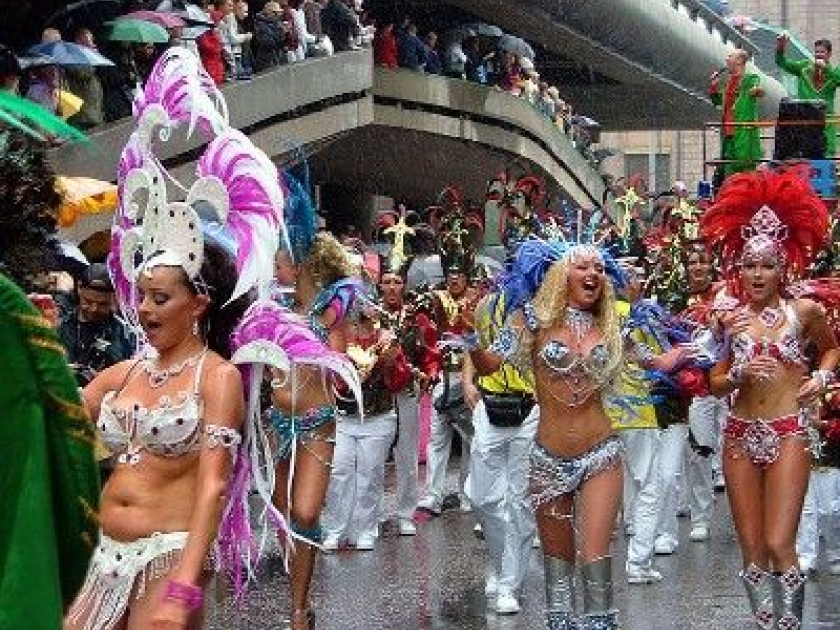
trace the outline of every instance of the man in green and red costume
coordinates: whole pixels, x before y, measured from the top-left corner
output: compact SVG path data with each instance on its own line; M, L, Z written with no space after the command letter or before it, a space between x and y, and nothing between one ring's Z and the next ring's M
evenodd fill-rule
M85 577L88 561L98 538L99 477L93 454L93 427L82 404L76 382L68 366L65 351L55 331L55 324L34 306L20 286L28 289L33 277L49 267L49 238L54 234L59 197L55 185L55 177L43 154L19 133L0 129L0 258L0 407L0 515L0 630L60 629L65 606L72 600ZM46 312L55 307L48 296L39 296Z
M840 84L840 69L831 65L830 60L832 49L831 42L823 38L814 43L814 60L794 61L786 57L785 53L789 40L787 35L783 34L777 38L776 63L781 69L797 78L797 98L805 100L820 100L826 104L826 117L832 117L835 112L835 97L837 89ZM836 126L832 123L825 123L825 146L827 159L836 155Z
M725 177L738 172L754 170L762 157L760 130L759 126L741 123L755 123L758 119L758 100L764 93L758 75L746 72L746 66L749 56L747 52L741 49L735 49L727 57L726 62L727 80L721 92L720 78L724 70L713 73L710 79L709 96L715 105L723 109L723 123L721 133L721 158L726 162L716 170L715 179L716 187L720 185Z

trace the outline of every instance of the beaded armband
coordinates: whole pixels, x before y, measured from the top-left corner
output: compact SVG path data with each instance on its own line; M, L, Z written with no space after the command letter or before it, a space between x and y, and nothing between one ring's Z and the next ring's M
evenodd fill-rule
M230 449L234 449L241 443L242 439L240 432L229 427L211 424L207 424L205 428L206 442L207 448L212 449L219 447Z

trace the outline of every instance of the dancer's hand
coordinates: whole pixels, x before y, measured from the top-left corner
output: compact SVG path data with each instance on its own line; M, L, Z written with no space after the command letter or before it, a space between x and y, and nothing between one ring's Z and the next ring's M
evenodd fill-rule
M825 390L825 386L822 380L814 375L810 377L806 377L806 379L800 388L797 395L797 399L800 404L806 404L812 402L823 394Z
M718 319L718 323L723 329L726 335L731 336L744 332L748 328L750 321L749 315L743 309L722 312Z
M189 619L189 611L182 603L164 600L156 607L156 612L152 618L150 626L152 630L186 630Z

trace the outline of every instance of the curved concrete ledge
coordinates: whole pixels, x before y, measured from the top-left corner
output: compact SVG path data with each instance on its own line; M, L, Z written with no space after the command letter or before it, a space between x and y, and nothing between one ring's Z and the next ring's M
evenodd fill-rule
M379 126L408 129L478 143L493 149L508 152L510 156L523 158L542 169L562 192L578 203L589 206L600 202L604 189L603 179L574 147L569 137L522 99L500 91L457 79L419 74L414 72L376 68L374 76L374 123Z
M289 151L289 139L297 137L293 130L300 129L300 124L292 122L297 118L351 102L369 100L373 73L370 50L338 54L329 58L313 59L280 67L270 72L255 76L252 80L227 84L222 89L227 101L232 125L253 137L268 154L275 156ZM52 158L58 170L65 175L82 175L110 181L115 179L120 154L134 126L133 120L125 119L92 131L90 145L73 144L53 150ZM190 153L204 144L199 133L190 141L175 139L161 146L161 159L174 166L196 160ZM362 116L360 120L338 114L337 120L353 127L370 122ZM324 130L343 131L330 123ZM262 133L270 127L271 133Z

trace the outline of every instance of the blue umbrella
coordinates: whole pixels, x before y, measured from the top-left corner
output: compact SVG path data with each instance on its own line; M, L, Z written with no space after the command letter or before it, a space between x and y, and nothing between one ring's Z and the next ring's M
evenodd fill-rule
M46 55L52 58L57 66L114 66L114 63L92 48L65 41L57 41L38 44L28 50L28 55Z

